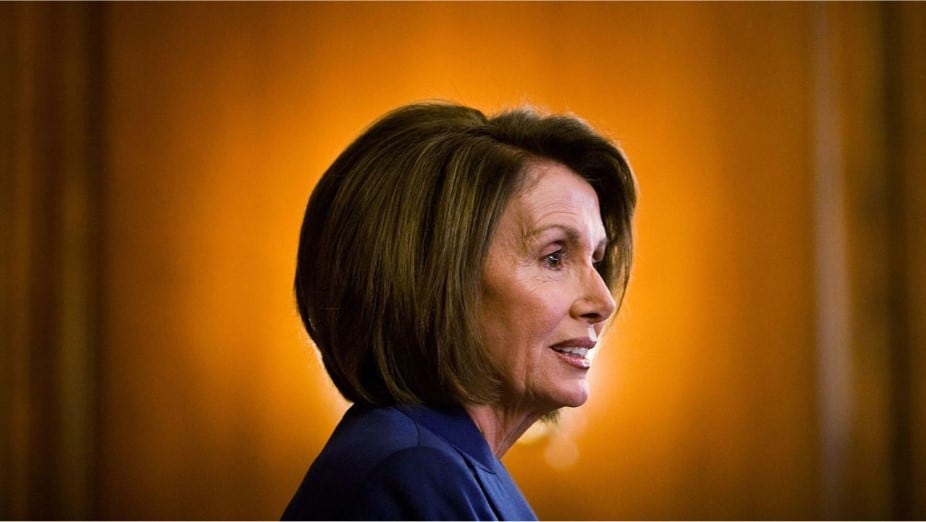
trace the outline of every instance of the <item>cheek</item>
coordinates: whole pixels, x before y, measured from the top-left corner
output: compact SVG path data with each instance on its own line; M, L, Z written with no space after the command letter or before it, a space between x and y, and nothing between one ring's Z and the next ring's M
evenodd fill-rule
M517 359L528 357L535 347L545 341L555 329L558 322L559 312L539 293L523 286L510 285L502 292L490 292L484 296L482 322L486 339L492 351L504 359Z
M539 289L523 295L518 304L518 314L514 319L522 340L534 344L541 343L545 345L555 341L550 338L555 335L557 328L568 313L568 307L564 306L564 302L555 298L555 294L546 289Z
M555 339L557 329L569 312L568 299L564 292L564 280L547 278L534 267L511 261L500 266L490 264L484 276L481 300L481 324L488 347L498 358L509 361L535 358L539 347L545 347L560 339Z

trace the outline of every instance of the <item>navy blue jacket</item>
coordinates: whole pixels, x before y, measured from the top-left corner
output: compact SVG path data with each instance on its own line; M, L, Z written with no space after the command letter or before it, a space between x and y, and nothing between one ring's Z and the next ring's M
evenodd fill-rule
M283 515L283 520L536 520L536 516L469 416L462 408L440 409L424 406L401 406L374 408L355 405L350 408L309 470Z

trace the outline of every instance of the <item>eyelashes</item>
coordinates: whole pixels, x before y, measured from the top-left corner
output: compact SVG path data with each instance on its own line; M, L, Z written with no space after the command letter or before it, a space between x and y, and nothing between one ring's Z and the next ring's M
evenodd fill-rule
M551 270L558 271L563 270L568 260L569 262L569 255L565 247L562 247L557 250L548 254L542 256L541 262L544 267ZM592 265L595 270L600 272L601 269L604 263L604 253L596 252L592 259Z

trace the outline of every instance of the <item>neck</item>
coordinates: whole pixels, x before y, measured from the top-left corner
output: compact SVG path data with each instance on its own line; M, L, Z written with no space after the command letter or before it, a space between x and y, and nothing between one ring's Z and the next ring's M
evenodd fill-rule
M484 437L496 458L500 459L531 425L542 417L542 413L528 413L521 411L515 411L507 409L499 405L477 405L472 404L463 406Z

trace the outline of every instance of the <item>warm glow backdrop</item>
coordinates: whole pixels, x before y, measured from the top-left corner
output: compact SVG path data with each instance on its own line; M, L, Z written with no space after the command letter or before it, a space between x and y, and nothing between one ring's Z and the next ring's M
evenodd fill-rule
M327 164L372 120L397 105L425 99L450 99L490 112L522 104L579 115L620 143L635 169L640 191L635 262L629 294L593 369L593 397L585 407L566 412L561 426L517 445L504 460L541 519L777 519L926 517L926 236L926 153L926 11L923 4L699 3L181 3L5 4L0 10L3 133L0 226L2 230L2 442L0 518L276 519L347 405L329 383L297 318L291 288L298 232L306 199Z

